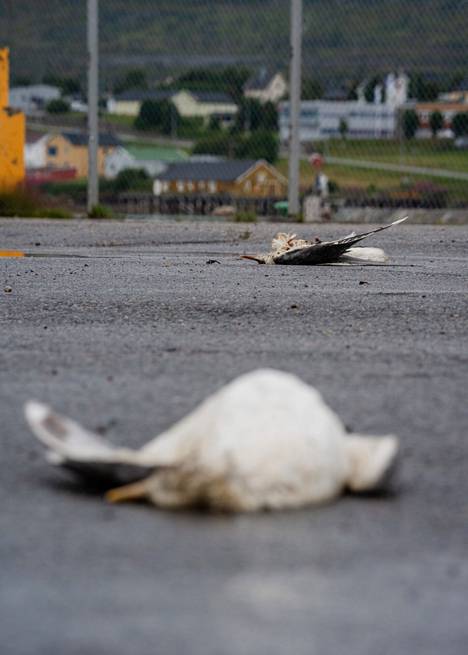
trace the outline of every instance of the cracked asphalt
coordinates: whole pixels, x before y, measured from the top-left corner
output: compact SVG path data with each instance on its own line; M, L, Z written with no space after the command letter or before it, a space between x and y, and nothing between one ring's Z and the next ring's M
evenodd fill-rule
M468 640L468 578L467 227L401 225L369 240L369 245L382 245L392 258L388 266L266 267L238 259L239 254L265 251L274 232L292 226L138 220L93 222L1 219L0 249L23 249L34 257L0 259L0 553L1 655L125 655L129 653L173 655L341 655L466 655ZM26 427L21 408L27 399L38 398L121 444L140 445L189 411L208 394L237 375L264 365L293 372L318 388L350 429L371 434L397 433L402 441L400 493L380 498L347 496L334 505L275 514L232 516L162 512L142 505L108 506L99 489L88 488L44 462L42 450ZM300 225L293 228L299 235L329 237L345 235L349 225Z

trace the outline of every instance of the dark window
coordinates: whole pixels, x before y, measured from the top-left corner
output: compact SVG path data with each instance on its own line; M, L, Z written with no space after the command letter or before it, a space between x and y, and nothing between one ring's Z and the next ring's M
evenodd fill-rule
M55 146L49 146L48 149L48 155L51 156L56 156L57 154L57 147Z

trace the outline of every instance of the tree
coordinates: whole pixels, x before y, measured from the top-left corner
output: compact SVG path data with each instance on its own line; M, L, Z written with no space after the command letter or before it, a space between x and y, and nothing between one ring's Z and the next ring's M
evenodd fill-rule
M165 134L171 134L174 126L179 120L179 115L175 106L170 102L166 100L160 101L146 100L143 101L138 115L134 123L135 128L139 130L155 130Z
M58 99L50 100L46 106L46 111L51 114L61 114L66 113L70 111L70 107L69 103L59 97Z
M237 158L244 159L264 159L270 163L274 163L278 157L279 148L278 139L274 133L265 131L258 131L248 136L241 138L236 145L234 153Z
M46 84L59 87L63 95L72 95L81 93L81 84L79 80L75 78L69 77L62 77L55 75L48 74L44 76L42 82Z
M379 84L381 81L379 76L373 76L367 83L365 87L364 94L367 103L374 103L374 90L377 84Z
M313 100L322 98L323 94L323 88L322 84L318 81L312 78L308 78L303 80L302 85L302 100Z
M443 128L444 124L444 118L441 112L436 110L430 114L429 122L431 131L434 138L436 137L438 132Z
M145 70L135 69L127 72L125 76L116 82L114 86L114 93L119 94L131 89L140 89L144 90L148 88L148 83L146 74Z
M343 118L341 118L339 124L339 131L342 139L345 140L349 130L348 122Z
M210 117L210 118L208 127L210 131L219 131L221 128L221 121L219 117L219 116L214 115Z
M234 133L244 132L252 132L260 130L265 131L276 131L278 128L278 113L276 107L273 103L269 102L262 105L258 100L249 98L244 98L241 102L239 111L237 115L235 124L233 129Z
M219 132L201 139L196 143L193 150L193 154L208 154L227 157L230 153L231 145L234 141L235 137L230 135L226 132Z
M410 109L405 111L402 116L402 127L404 136L408 140L412 139L415 135L418 129L420 124L418 115L415 111Z
M458 113L453 117L452 122L452 130L455 136L458 137L468 135L468 112L461 112L463 113Z
M440 92L440 86L435 82L426 80L420 73L411 75L409 87L409 96L420 101L430 102L436 100Z
M150 190L151 186L151 179L147 172L143 169L125 169L119 172L113 183L114 190L117 192L121 192L131 190Z

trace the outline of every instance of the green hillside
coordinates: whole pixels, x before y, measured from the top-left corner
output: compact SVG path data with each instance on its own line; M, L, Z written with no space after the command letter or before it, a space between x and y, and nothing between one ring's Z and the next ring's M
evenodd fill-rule
M103 78L109 81L126 69L144 66L151 78L156 79L175 69L201 65L227 65L241 61L254 68L263 64L286 68L288 60L289 0L101 0L101 47ZM363 75L401 66L410 71L418 70L443 77L458 72L468 72L468 8L465 0L304 0L304 65L310 74L323 79ZM37 80L47 73L66 75L83 73L86 56L85 31L86 0L0 0L0 41L12 47L13 73L17 76L29 76Z

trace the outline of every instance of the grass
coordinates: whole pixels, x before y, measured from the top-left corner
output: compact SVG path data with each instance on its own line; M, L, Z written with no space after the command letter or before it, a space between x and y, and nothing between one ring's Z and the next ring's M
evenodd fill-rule
M323 143L321 149L326 156L330 156L389 163L399 165L408 165L432 168L438 168L455 171L468 172L468 151L459 150L455 148L452 141L447 139L431 139L404 141L400 144L399 140L347 140L334 139Z
M468 151L457 151L450 142L444 141L433 143L429 140L425 141L415 141L405 145L404 157L400 161L400 145L397 141L353 140L345 141L332 140L321 145L325 155L339 157L426 167L468 172ZM351 188L372 189L376 191L383 191L407 188L411 184L423 181L428 181L435 185L447 189L449 204L468 203L468 183L462 180L454 180L432 176L360 168L338 164L325 164L323 169L329 179L338 184L340 189ZM300 184L304 190L312 186L317 171L305 160L300 162ZM288 175L288 159L280 159L276 166L284 175Z

